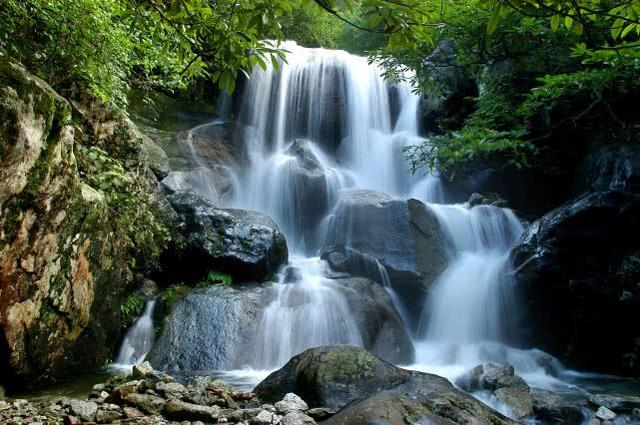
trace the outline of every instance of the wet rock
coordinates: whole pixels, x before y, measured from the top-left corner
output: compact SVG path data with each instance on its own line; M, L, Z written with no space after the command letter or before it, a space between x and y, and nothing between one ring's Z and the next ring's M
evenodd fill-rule
M204 276L208 270L215 270L231 274L238 281L262 280L276 273L282 265L286 263L288 258L287 242L275 222L265 215L257 212L234 209L218 209L202 197L190 194L183 193L170 196L169 200L180 218L182 233L186 239L186 246L174 254L179 258L173 258L173 267L178 267L197 278Z
M259 287L239 290L226 286L215 286L210 288L194 290L186 297L176 302L169 314L165 319L162 331L148 356L152 365L161 370L183 369L188 370L226 370L240 367L250 362L262 308L269 301L263 299L264 289Z
M615 419L616 415L614 412L607 408L603 406L600 406L596 412L596 417L603 421L610 421L614 419Z
M216 406L202 406L195 404L189 403L175 399L171 399L165 405L163 411L164 416L171 420L180 421L194 421L217 422L220 417L220 407Z
M583 410L586 406L586 397L578 395L560 394L547 390L532 388L531 393L533 404L534 417L538 420L544 423L563 423L567 425L581 425L583 422Z
M400 419L413 408L428 409L429 403L447 403L452 416L464 423L461 418L469 414L487 417L498 423L512 423L507 419L492 411L481 403L454 388L446 379L433 375L401 369L385 362L360 348L351 346L333 346L310 349L294 357L281 369L273 373L258 385L254 390L261 400L270 401L281 398L288 392L294 392L302 397L310 407L327 407L331 409L338 409L350 405L331 418L325 423L345 424L372 423L374 416L384 412L397 411ZM416 417L416 422L427 417L434 418L446 416L436 408L432 416ZM384 400L376 398L381 393L386 393ZM403 394L409 394L407 402ZM415 406L407 405L415 401Z
M68 403L71 412L73 416L77 417L81 420L87 422L94 421L96 417L96 413L98 409L98 405L94 402L88 401L74 400L70 400Z
M630 413L635 409L640 408L640 397L621 394L597 394L589 397L589 403L598 407L605 407L617 413Z
M522 339L558 357L562 363L578 369L599 371L624 375L638 372L636 360L640 354L640 347L636 342L638 334L627 330L628 324L640 322L640 288L636 284L640 276L640 264L637 260L640 249L640 196L624 191L607 191L587 194L556 209L530 225L515 246L511 254L519 299L521 316L517 318ZM593 334L608 335L608 344L593 346Z
M470 392L482 390L488 390L492 392L496 398L504 403L511 409L517 418L524 418L530 416L533 412L532 400L530 394L530 388L523 379L515 374L513 366L509 365L499 365L491 363L487 363L478 366L465 374L456 380L456 385L466 391Z
M330 418L321 423L329 425L368 425L373 424L404 425L408 423L417 424L448 424L452 423L461 424L469 423L478 424L513 424L517 423L495 411L468 395L451 387L449 389L424 385L424 381L417 381L413 380L390 389L384 389L365 399L347 406Z
M636 193L640 193L640 147L636 145L623 145L606 146L605 147L589 155L581 165L577 174L575 191L576 195L591 192L614 190L625 190Z
M418 200L397 200L383 193L364 190L341 191L340 197L327 226L327 232L323 257L331 252L349 249L368 256L379 262L385 268L396 291L406 303L417 321L422 308L422 296L444 269L448 261L440 226L434 213ZM354 274L359 275L359 270L353 270Z
M149 362L147 361L137 365L134 365L132 371L132 375L133 379L138 380L142 379L147 376L153 374L153 368Z
M281 401L275 403L274 407L275 407L278 413L285 414L291 411L306 411L309 409L307 403L295 394L291 393L287 393Z
M119 400L123 399L128 395L137 392L141 385L141 381L129 381L115 387L113 393L114 399Z
M411 364L414 360L414 347L405 325L386 290L382 286L363 278L335 279L338 290L346 297L352 315L360 332L363 345L366 350L388 362L396 364Z

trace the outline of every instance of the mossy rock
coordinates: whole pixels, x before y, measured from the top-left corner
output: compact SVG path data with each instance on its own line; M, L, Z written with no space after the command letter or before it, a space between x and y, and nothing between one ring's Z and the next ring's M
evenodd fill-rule
M339 409L355 401L363 399L383 389L389 389L413 380L419 380L425 388L430 388L447 390L453 388L446 379L433 375L420 373L399 368L358 347L347 345L338 345L310 349L294 357L281 369L273 373L258 385L254 390L262 401L271 403L281 400L286 393L292 392L298 394L312 407L325 407Z

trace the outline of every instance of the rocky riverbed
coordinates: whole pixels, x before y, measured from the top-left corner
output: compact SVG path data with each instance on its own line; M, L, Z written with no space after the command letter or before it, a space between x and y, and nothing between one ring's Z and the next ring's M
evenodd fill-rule
M395 425L433 423L442 424L481 424L552 423L602 425L640 423L640 398L618 394L565 394L530 387L509 365L483 364L473 369L456 381L455 386L444 378L435 375L398 368L358 347L342 345L312 348L294 357L282 368L272 373L252 391L240 391L219 380L204 376L196 376L180 382L172 376L153 370L148 362L133 367L132 373L112 376L106 382L94 385L87 399L61 397L33 400L20 399L0 401L0 424L194 424L217 423L256 425L360 424L382 424ZM478 400L485 400L491 407Z

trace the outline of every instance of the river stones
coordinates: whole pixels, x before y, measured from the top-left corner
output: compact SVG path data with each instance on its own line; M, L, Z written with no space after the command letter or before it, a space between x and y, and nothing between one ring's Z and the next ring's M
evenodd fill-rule
M188 193L177 193L169 197L169 201L179 217L181 232L186 241L184 248L177 247L167 265L181 271L182 278L204 276L208 270L215 270L231 274L237 281L261 281L276 274L282 265L286 264L288 257L288 250L286 240L275 222L265 215L257 212L237 209L222 209L216 208L204 198Z

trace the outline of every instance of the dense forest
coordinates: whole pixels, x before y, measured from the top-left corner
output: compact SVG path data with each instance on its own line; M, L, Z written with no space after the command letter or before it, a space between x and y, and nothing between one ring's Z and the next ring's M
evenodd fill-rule
M640 424L640 109L640 0L0 0L0 423L150 423L335 424L502 423Z

